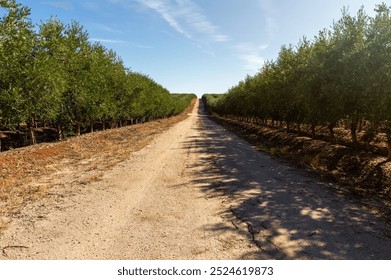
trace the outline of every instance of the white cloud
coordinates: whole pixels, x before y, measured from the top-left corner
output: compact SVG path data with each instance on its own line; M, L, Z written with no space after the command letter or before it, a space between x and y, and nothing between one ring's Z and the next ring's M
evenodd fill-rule
M147 45L145 45L137 43L129 42L131 43L121 40L105 39L101 38L90 38L89 40L93 42L107 43L112 44L120 44L125 45L136 48L145 49L151 49L154 47Z
M277 16L277 11L273 5L274 4L272 0L259 0L260 5L265 22L265 30L270 38L274 38L278 32L278 25L276 20Z
M126 42L121 40L104 39L98 38L90 38L90 41L97 42L106 43L121 44L126 44Z
M42 4L51 6L57 8L63 9L64 10L69 11L74 9L74 5L73 4L71 1L59 1L55 2L42 2Z
M242 42L243 43L236 44L234 48L239 51L244 52L256 52L264 50L268 48L269 46L266 44L260 44L258 45L250 43L246 43Z
M97 29L111 33L123 33L122 31L112 28L104 24L96 23L92 25Z
M211 23L202 12L199 6L196 5L193 1L189 0L137 0L140 4L155 11L173 28L179 33L190 39L196 41L200 40L199 37L205 37L214 42L224 42L229 40L229 36L221 33L218 27Z
M244 54L246 55L241 55L240 57L244 62L244 69L256 72L261 68L265 61L265 60L261 55L255 54Z
M244 69L256 72L262 67L265 62L265 60L262 55L262 51L267 49L269 46L266 44L260 44L244 43L240 43L234 46L239 58L240 59L242 60Z
M192 39L192 37L190 33L183 28L179 21L176 17L173 12L173 7L171 7L165 4L166 1L162 0L139 0L139 2L149 8L154 10L159 13L168 24L175 29L175 30L183 35L188 38Z
M130 43L130 46L137 48L144 49L153 49L153 47L148 45L146 45L135 43Z

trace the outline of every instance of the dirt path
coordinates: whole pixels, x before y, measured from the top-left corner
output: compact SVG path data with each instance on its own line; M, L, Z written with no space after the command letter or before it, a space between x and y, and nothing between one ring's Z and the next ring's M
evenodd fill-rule
M389 226L362 207L330 191L329 186L316 180L303 171L287 166L263 154L257 152L247 143L208 120L196 106L189 118L179 123L155 138L147 147L131 154L128 160L116 165L101 177L94 179L93 169L86 180L81 180L76 166L69 166L48 177L39 179L35 184L51 183L57 185L46 198L25 208L22 214L0 238L0 259L320 259L391 259L391 231Z

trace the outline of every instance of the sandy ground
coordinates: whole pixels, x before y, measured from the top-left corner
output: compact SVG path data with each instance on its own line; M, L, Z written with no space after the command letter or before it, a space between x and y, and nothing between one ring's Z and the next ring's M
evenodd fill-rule
M78 165L69 165L34 182L34 185L49 184L53 186L48 196L41 200L27 205L22 213L0 237L0 259L336 259L391 259L391 227L357 202L333 192L334 186L319 181L305 171L287 165L257 151L247 143L209 120L197 106L188 118L155 137L149 145L138 151L130 154L129 158L101 174L96 174L95 168L85 169L94 162L82 162L83 173Z

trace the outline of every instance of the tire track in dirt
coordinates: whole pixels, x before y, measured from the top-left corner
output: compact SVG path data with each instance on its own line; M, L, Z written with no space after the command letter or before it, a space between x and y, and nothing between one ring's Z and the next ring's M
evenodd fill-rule
M173 126L167 131L160 134L146 147L130 154L129 159L117 164L96 179L80 181L81 174L71 168L63 169L35 184L52 182L62 186L51 189L52 195L25 208L21 216L0 238L1 259L390 259L391 240L386 235L390 229L388 225L366 209L343 196L333 193L327 184L318 181L304 171L286 165L264 154L258 152L246 142L212 122L196 106L189 118ZM93 170L88 176L94 177Z
M164 132L145 148L131 154L129 160L121 163L105 173L98 182L88 182L70 195L63 195L56 208L50 207L41 220L36 218L37 209L45 209L54 202L41 201L25 210L23 216L0 239L1 247L7 247L6 254L1 258L18 259L237 259L246 254L255 254L259 251L246 237L239 233L228 231L217 231L213 229L217 224L221 229L233 226L221 218L223 209L219 198L208 197L196 181L194 175L214 168L209 164L193 167L202 155L194 152L195 144L193 139L197 139L201 133L199 119L196 106L192 115L187 119ZM69 169L60 171L53 177L58 177L69 186L80 174ZM64 188L52 190L60 195Z
M208 183L208 177L204 181L204 188L218 196L226 196L226 219L233 219L234 223L238 228L250 232L252 241L261 249L263 258L274 259L391 259L391 229L390 225L357 201L336 192L333 184L321 182L307 171L294 167L260 152L236 135L228 132L209 119L204 118L203 124L203 137L199 139L199 153L209 155L205 162L212 161L219 170L221 177L217 187Z

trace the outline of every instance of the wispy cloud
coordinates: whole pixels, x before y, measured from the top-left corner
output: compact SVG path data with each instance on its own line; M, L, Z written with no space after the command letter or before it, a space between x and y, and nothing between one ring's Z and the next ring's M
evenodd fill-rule
M83 2L81 3L82 7L90 11L99 11L99 7L98 3L90 1L86 1L88 2Z
M103 31L111 33L123 33L122 31L111 27L107 25L98 23L94 23L93 25L95 28L100 30Z
M93 42L98 42L102 43L115 44L126 45L134 48L145 49L152 49L153 47L148 45L138 44L140 43L129 42L121 40L108 39L100 38L90 38L89 40Z
M145 45L137 43L129 43L130 46L135 48L144 49L153 49L153 47L148 45Z
M118 44L126 44L126 42L121 40L104 39L100 38L90 38L90 41L95 42L107 43Z
M74 8L74 6L72 2L70 1L58 1L54 2L42 2L42 4L51 6L57 8L62 9L68 11L73 10Z
M256 72L260 69L265 62L265 60L261 53L269 47L267 44L258 44L246 43L241 43L234 46L239 58L243 61L243 65L244 69L251 71Z
M265 50L269 47L268 44L259 44L247 43L241 42L243 43L236 44L234 48L239 51L248 52L255 52Z
M240 56L240 57L244 62L244 69L249 70L255 72L259 71L259 70L262 66L264 64L265 60L261 55L255 54L245 54Z
M277 16L277 11L274 6L274 4L272 0L259 0L260 7L265 21L265 30L270 38L274 38L278 32L278 25L276 20Z
M169 25L179 33L188 38L195 41L200 40L199 37L205 37L214 42L224 42L230 39L228 36L220 32L218 27L211 23L203 13L200 7L190 0L136 0L142 5L157 12Z

